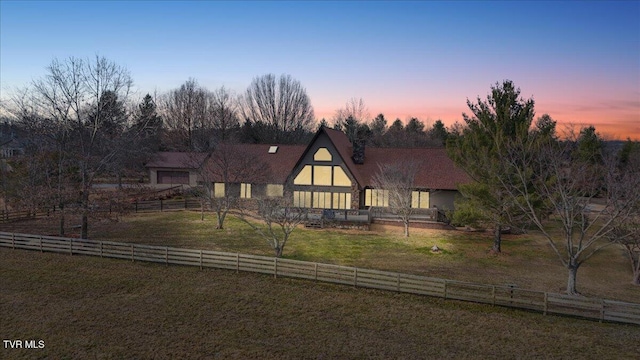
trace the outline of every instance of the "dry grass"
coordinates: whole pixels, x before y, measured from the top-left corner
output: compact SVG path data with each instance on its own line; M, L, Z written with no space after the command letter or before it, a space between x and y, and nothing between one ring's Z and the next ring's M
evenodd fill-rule
M635 358L640 352L640 327L595 322L439 299L296 280L227 271L129 262L118 260L33 252L0 248L0 336L4 339L43 339L46 345L40 350L0 350L0 358L159 358L278 358L282 359L319 358L565 358L598 359Z
M502 255L491 254L492 234L420 229L412 229L409 239L402 237L402 228L391 226L374 226L373 231L339 230L309 230L301 228L294 233L284 252L286 258L394 271L489 284L514 284L520 287L549 292L562 292L566 285L567 272L542 236L535 233L516 236L504 235ZM108 240L264 255L273 256L270 246L245 224L230 216L224 230L216 230L214 217L210 214L201 222L199 212L177 212L134 214L120 222L91 222L90 237L97 240ZM640 287L631 284L632 275L628 261L618 247L610 246L589 260L578 272L578 290L587 296L640 302ZM56 219L3 225L2 231L33 232L56 234ZM429 250L436 244L443 250L436 255ZM67 224L72 225L79 222L71 220Z

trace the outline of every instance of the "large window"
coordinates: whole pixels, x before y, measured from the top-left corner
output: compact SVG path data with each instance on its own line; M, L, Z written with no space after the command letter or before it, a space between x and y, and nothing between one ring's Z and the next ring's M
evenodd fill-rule
M351 187L351 181L343 169L339 166L315 165L305 165L294 180L294 185L306 185L329 186L338 186Z
M245 183L241 183L240 186L240 198L247 199L251 198L251 184Z
M293 205L297 207L325 209L349 209L351 206L351 193L314 192L306 191L293 191Z
M309 165L305 165L301 171L299 173L294 180L294 185L312 185L312 176L313 166Z
M378 189L365 189L365 206L387 207L389 206L388 202L389 196L388 190Z
M332 185L332 166L313 166L313 185L328 186Z

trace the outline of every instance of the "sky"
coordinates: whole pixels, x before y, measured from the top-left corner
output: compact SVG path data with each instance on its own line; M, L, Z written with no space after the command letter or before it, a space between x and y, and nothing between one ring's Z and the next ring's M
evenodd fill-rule
M352 99L363 99L372 118L382 112L389 123L416 117L429 126L439 118L448 126L462 121L462 112L469 113L467 100L486 99L492 85L511 79L525 99L534 98L537 117L547 113L560 124L592 125L609 139L640 139L640 1L497 1L421 1L399 2L371 1L338 2L334 1L281 2L155 1L24 1L2 0L0 4L0 98L7 100L15 90L46 74L46 68L54 58L104 56L131 71L138 97L148 93L162 94L178 87L192 77L211 91L223 86L239 94L244 92L254 78L266 74L289 74L306 88L317 118L331 120L336 111Z

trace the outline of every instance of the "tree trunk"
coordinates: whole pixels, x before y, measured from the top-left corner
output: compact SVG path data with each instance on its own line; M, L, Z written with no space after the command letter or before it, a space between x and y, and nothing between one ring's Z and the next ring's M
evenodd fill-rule
M274 248L275 252L275 257L280 258L282 255L283 251L283 247L276 247Z
M500 224L497 224L494 231L494 241L492 249L493 252L500 253L501 251L501 229L502 229Z
M59 231L59 235L60 237L64 237L65 235L65 228L64 230L65 223L65 219L64 204L60 204L60 212Z
M88 239L88 216L86 212L87 211L83 211L82 217L81 234L81 238L84 239Z
M576 280L579 264L576 264L575 260L571 259L569 265L567 266L569 271L568 275L568 279L566 293L569 295L579 295L579 294L576 288Z
M636 285L640 286L640 271L636 271L634 274L634 278L632 283L635 285Z
M217 215L217 224L216 229L223 229L223 225L225 217L225 213L218 212Z
M405 237L409 237L409 224L408 220L404 222L404 235Z

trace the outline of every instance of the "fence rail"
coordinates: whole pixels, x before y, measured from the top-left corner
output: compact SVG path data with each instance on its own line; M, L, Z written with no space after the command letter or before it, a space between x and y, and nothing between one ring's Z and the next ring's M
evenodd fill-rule
M537 311L545 314L556 314L574 316L597 320L640 325L640 304L601 299L576 297L567 295L530 290L507 286L479 284L384 271L245 254L136 244L106 241L100 241L14 233L0 232L0 247L62 253L73 255L78 254L138 261L194 266L252 272L295 278L299 278L360 287L393 291L480 303Z

